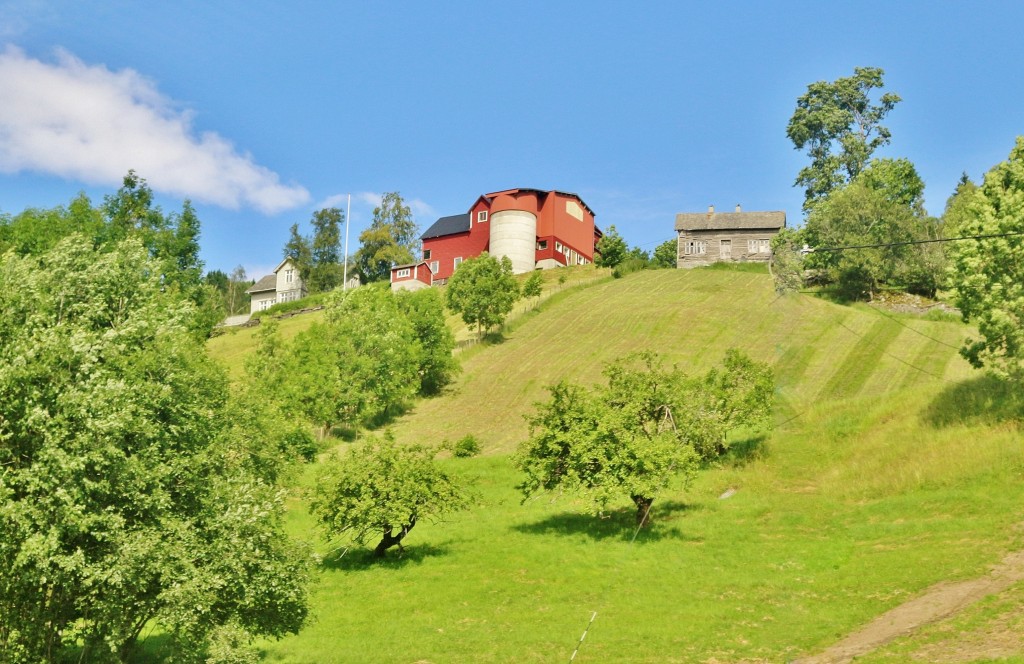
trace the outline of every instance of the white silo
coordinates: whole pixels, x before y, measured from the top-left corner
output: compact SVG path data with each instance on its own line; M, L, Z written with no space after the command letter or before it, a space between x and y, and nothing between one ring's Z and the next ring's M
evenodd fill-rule
M490 219L491 223L489 245L490 254L500 259L503 256L508 256L512 263L514 273L519 274L535 270L537 220L537 216L529 211L516 209L506 209L498 212L493 212Z

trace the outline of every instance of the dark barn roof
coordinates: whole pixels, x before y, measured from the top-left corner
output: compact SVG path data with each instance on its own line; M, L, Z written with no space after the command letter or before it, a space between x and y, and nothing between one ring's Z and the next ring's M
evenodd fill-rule
M276 289L276 274L271 274L263 277L247 290L245 292L251 294L259 292L274 290Z
M468 232L471 226L470 221L470 215L468 212L462 214L443 217L439 219L432 225L421 235L420 239L423 240L450 235L463 232Z
M753 211L751 212L733 212L723 213L713 212L691 213L680 213L676 215L675 230L680 231L715 230L739 230L743 229L762 230L777 230L785 227L786 221L785 211Z

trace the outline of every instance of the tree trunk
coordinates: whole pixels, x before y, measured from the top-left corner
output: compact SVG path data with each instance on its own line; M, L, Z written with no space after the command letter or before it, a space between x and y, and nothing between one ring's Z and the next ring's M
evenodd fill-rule
M631 498L637 507L636 518L636 524L638 528L644 528L649 527L651 520L650 513L654 498L638 495L632 495Z
M394 546L398 546L400 552L404 552L401 542L416 524L416 518L414 515L408 524L403 526L397 535L393 534L393 527L389 526L385 527L382 539L374 549L374 557L383 558L387 550Z

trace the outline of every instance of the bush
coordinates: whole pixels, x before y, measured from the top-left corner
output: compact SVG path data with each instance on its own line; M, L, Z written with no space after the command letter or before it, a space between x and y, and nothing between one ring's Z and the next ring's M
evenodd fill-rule
M470 434L465 436L454 443L451 447L453 456L461 458L465 458L477 456L481 450L480 444L476 437Z
M282 451L290 458L299 457L308 462L313 461L318 451L316 440L310 432L303 427L296 427L285 433L282 437L279 444Z
M612 272L614 278L620 278L631 273L647 269L649 264L647 260L640 258L631 258L624 261L614 268L613 273Z

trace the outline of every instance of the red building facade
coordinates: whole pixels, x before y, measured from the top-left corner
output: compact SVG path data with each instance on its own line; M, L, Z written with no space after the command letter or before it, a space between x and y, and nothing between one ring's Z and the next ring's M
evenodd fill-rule
M534 269L591 263L594 259L596 245L602 234L596 226L594 213L578 195L566 192L518 188L493 192L479 197L467 213L441 218L422 235L423 260L430 266L435 282L447 280L462 261L486 251L498 257L507 256L512 260L514 273L523 273Z

